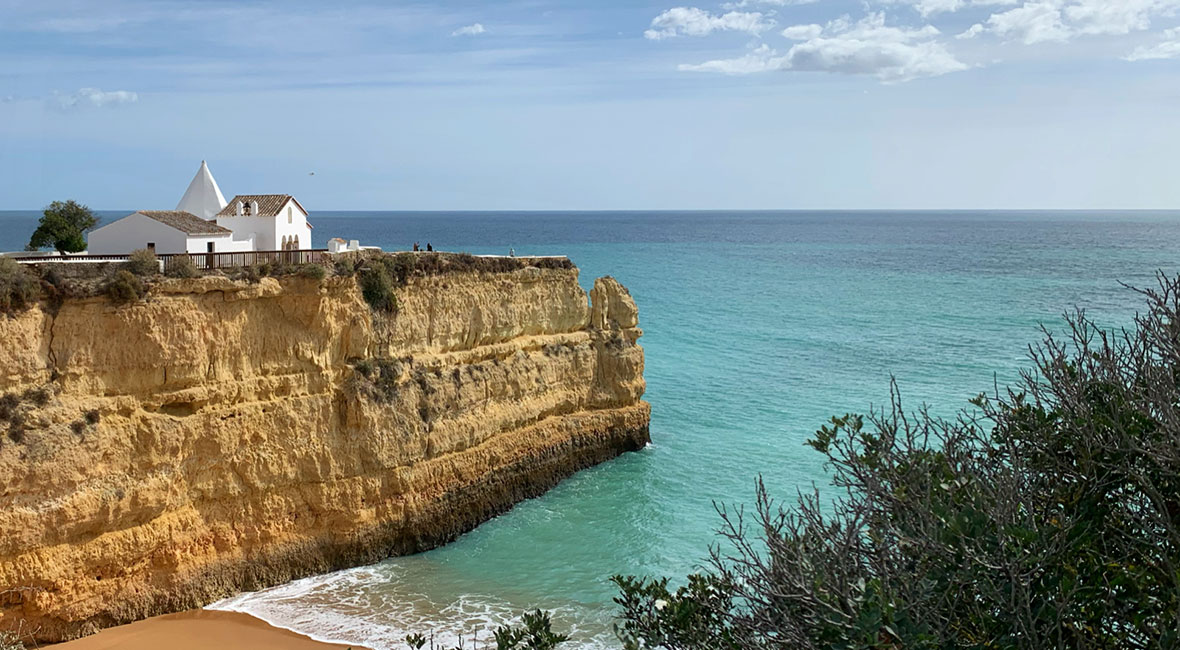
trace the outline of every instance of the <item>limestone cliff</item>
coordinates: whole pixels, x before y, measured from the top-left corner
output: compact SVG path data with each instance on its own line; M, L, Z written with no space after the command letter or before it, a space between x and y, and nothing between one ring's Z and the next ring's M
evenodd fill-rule
M7 434L0 436L0 629L34 628L38 640L57 641L143 617L202 605L228 594L439 545L584 467L644 446L650 409L644 401L643 358L634 302L613 278L597 280L590 305L573 269L531 267L503 273L468 272L411 278L397 290L397 313L374 317L351 277L263 279L253 284L214 277L159 282L143 302L118 308L102 297L69 300L0 319L0 412Z

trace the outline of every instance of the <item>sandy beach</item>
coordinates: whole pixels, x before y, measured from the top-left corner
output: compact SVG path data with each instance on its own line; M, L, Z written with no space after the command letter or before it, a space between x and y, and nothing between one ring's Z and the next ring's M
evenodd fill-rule
M351 646L322 643L290 631L275 627L259 619L242 613L202 610L185 612L155 617L125 625L106 629L92 636L51 646L55 650L158 650L163 647L172 650L345 650Z

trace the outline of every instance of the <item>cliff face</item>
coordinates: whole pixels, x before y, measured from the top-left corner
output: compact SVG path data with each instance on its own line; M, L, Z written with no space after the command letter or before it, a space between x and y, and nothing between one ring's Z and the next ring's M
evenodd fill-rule
M215 278L164 281L154 287L147 301L116 308L103 298L68 300L53 313L43 306L0 321L0 427L9 428L0 438L0 629L33 628L39 641L63 640L147 616L203 605L221 596L442 544L525 498L538 495L574 471L644 445L649 421L635 304L625 290L610 277L596 281L590 306L573 270L528 268L504 273L456 273L412 279L397 291L397 315L374 317L351 278L266 278L254 285Z

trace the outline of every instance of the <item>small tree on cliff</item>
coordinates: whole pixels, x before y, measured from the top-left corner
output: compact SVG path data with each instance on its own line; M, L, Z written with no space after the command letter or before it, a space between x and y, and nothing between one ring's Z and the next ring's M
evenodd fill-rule
M97 225L98 219L88 207L72 200L64 201L55 201L45 208L37 228L32 235L27 250L35 250L46 247L52 247L60 253L81 251L86 249L85 233Z
M759 483L753 516L720 507L725 543L713 550L709 569L674 591L663 581L619 577L622 639L628 648L713 649L1176 648L1180 639L1180 279L1160 278L1158 289L1143 292L1150 309L1129 332L1106 333L1080 312L1067 317L1070 332L1064 341L1049 335L1031 352L1035 367L1014 390L973 400L976 409L949 421L904 411L895 390L891 408L869 415L834 418L809 444L826 457L842 497L829 506L813 493L786 509L776 506Z

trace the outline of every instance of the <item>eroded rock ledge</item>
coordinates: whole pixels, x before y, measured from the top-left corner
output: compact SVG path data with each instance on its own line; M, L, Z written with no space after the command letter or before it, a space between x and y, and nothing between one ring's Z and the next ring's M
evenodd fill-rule
M117 308L102 298L68 300L53 312L39 307L0 321L0 395L6 433L0 433L0 629L33 629L38 641L59 641L144 617L199 606L226 595L443 544L521 500L540 494L571 473L647 443L650 406L641 400L645 385L635 305L624 288L609 277L596 281L590 306L573 269L528 268L504 273L468 272L413 278L397 290L398 313L376 318L363 301L353 278L265 278L254 284L211 277L160 282L144 302Z

